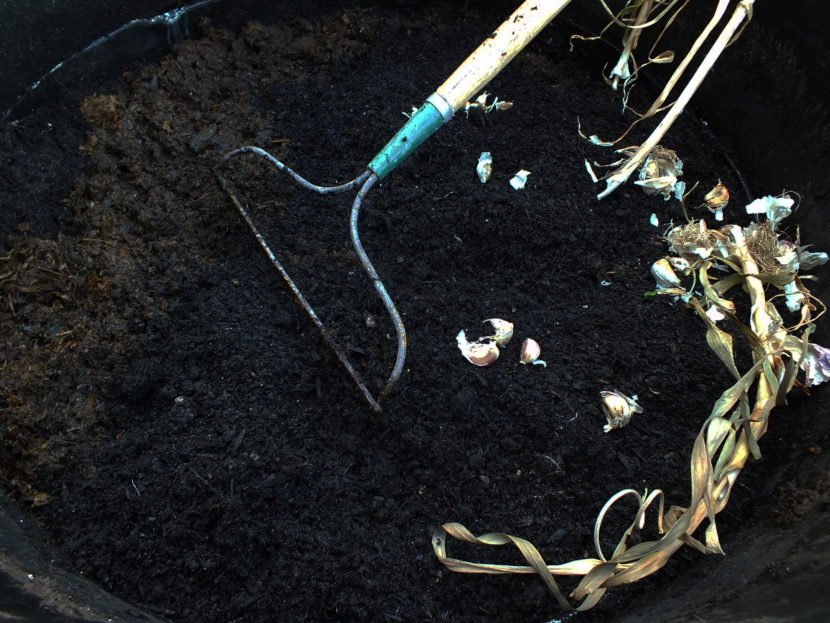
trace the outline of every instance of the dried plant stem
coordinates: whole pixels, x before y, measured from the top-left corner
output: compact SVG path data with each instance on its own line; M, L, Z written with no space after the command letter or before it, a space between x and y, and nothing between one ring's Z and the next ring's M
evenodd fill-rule
M739 30L745 19L751 17L754 0L742 0L698 68L692 76L678 98L652 133L631 158L622 166L606 178L606 187L597 197L601 199L608 195L627 180L643 163L649 154L660 142L668 130L674 123L699 87L735 34Z
M637 46L642 30L640 26L646 22L652 7L653 0L644 0L640 7L634 22L633 27L627 30L624 39L624 49L617 63L610 73L613 78L611 82L612 89L616 90L621 76L625 84L629 75L628 65L633 51Z
M730 0L718 0L718 4L713 16L701 33L697 38L689 51L668 80L663 90L650 107L641 117L646 118L653 116L662 107L686 69L706 40L722 18L729 4Z

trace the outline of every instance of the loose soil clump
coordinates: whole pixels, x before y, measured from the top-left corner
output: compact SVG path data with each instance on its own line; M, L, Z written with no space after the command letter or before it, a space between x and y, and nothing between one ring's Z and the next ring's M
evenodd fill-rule
M501 531L528 538L552 563L593 556L591 531L596 513L608 497L623 488L664 488L670 504L688 501L688 462L693 438L730 377L706 346L700 321L681 305L642 296L655 286L648 267L666 252L661 229L648 223L652 212L664 223L682 217L677 205L628 186L599 203L582 163L608 155L577 135L577 118L599 136L618 134L627 122L599 73L614 51L585 43L568 52L569 25L554 24L487 88L515 105L508 111L457 117L369 195L361 224L365 247L403 314L411 342L404 375L381 415L368 411L261 254L213 175L224 154L244 144L262 146L317 183L339 183L359 173L415 106L499 23L500 15L438 2L428 10L368 7L337 11L316 22L250 23L237 35L204 22L201 34L159 63L136 69L56 115L42 111L5 129L8 175L1 197L20 218L3 217L7 236L0 265L2 348L0 480L8 491L31 506L60 562L133 603L147 605L177 622L305 620L396 621L544 621L558 614L536 579L454 576L434 561L429 538L433 526L457 520L476 532ZM394 332L347 239L350 197L316 198L253 158L240 158L229 174L281 259L373 389L381 387L394 357ZM689 180L709 189L721 178L743 206L736 174L704 126L687 117L669 134ZM801 446L794 426L781 430L774 424L763 445L767 463L748 469L719 526L728 549L730 526L753 519L753 494L766 495L764 479ZM462 327L473 338L489 329L480 321L496 316L515 322L516 336L493 367L474 368L460 356L453 338ZM690 563L704 569L697 554L681 553L658 577L612 593L585 620L604 620ZM644 410L625 428L604 434L598 392L606 388L639 395ZM519 365L518 346L526 336L538 340L548 367ZM451 546L453 556L518 563L515 553ZM51 186L14 207L14 192L24 193L39 161ZM494 173L486 185L477 180L474 167L481 151L493 153ZM631 519L619 513L605 527L606 548ZM507 182L519 168L532 171L525 191L514 191Z

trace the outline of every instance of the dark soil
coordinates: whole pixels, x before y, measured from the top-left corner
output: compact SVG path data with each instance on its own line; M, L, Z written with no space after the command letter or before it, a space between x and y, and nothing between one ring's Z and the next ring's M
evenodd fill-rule
M661 231L648 223L652 211L665 223L682 218L677 203L646 196L631 184L598 203L582 158L609 161L609 154L577 136L577 115L588 132L612 136L626 128L618 97L599 78L614 52L602 44L581 44L569 53L567 24L553 25L487 88L516 105L509 111L455 118L368 196L361 225L364 244L406 321L410 345L405 372L380 416L367 409L259 250L213 174L224 153L246 143L264 147L317 183L340 183L357 174L419 104L504 16L437 2L429 10L377 7L334 12L319 21L248 25L238 36L210 26L159 64L131 70L121 82L78 94L2 129L4 228L9 232L0 261L2 403L0 480L11 494L31 505L58 560L127 600L180 622L284 621L545 621L560 612L536 578L453 575L431 554L430 531L445 521L459 521L476 533L500 531L528 538L551 563L592 556L593 520L607 497L624 488L663 488L671 505L689 501L688 462L693 438L730 377L706 347L702 324L682 305L643 297L654 285L648 267L665 253ZM236 159L229 174L278 254L374 392L382 385L394 359L394 330L352 250L347 231L351 196L320 198L296 187L260 160ZM798 426L776 426L774 415L762 465L750 465L721 520L722 542L730 550L729 527L751 521L768 491L768 479L812 442ZM684 117L669 142L686 163L686 180L706 191L722 178L741 207L746 200L734 171L705 126ZM475 369L460 356L453 337L462 327L475 339L491 316L514 321L517 335L494 366ZM631 588L612 591L586 620L604 620L686 570L704 571L698 554L681 552L665 570ZM645 410L625 428L604 435L598 391L613 388L639 395ZM477 560L522 563L518 553L450 545L450 555ZM548 368L518 364L519 343L527 336L540 342ZM480 151L493 153L494 176L482 185L473 172ZM608 549L631 516L612 515L603 538ZM517 193L506 182L520 167L532 171L526 190ZM798 406L775 414L803 424ZM646 85L635 91L634 105L647 101Z

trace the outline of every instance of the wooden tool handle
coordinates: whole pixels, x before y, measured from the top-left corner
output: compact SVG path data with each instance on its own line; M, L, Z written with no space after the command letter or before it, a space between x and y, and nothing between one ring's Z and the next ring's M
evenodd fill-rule
M474 51L436 91L451 107L454 112L458 110L495 76L568 4L571 0L525 0L513 14Z

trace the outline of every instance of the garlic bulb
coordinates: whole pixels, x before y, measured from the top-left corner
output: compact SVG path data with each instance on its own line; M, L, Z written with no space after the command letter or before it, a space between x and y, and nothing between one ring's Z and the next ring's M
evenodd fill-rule
M639 179L633 183L642 187L646 194L652 195L661 194L667 201L675 191L675 187L680 183L677 178L683 174L683 163L677 156L676 152L658 145L653 148L640 170ZM686 185L682 185L680 192L681 196Z
M629 397L615 389L614 391L600 391L600 397L602 402L602 406L608 422L602 429L606 433L614 429L621 428L627 425L634 413L642 413L643 409L637 402L637 395Z
M499 355L499 349L495 341L469 343L463 330L456 335L457 344L462 354L470 363L481 367L490 365L498 359Z
M520 363L525 364L541 365L546 368L546 362L538 359L541 353L541 349L538 343L534 339L528 338L523 341L520 353Z

